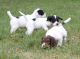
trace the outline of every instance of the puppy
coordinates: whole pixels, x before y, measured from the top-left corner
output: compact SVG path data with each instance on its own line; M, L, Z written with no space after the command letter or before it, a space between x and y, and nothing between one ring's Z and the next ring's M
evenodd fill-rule
M42 40L42 48L52 47L56 46L60 46L61 48L62 45L63 39L65 43L67 39L67 32L65 28L64 28L62 24L68 23L71 19L72 18L69 18L66 20L62 23L61 23L57 21L56 20L53 24L53 27L47 31L45 36Z
M29 20L34 18L38 18L38 17L46 17L46 13L44 13L44 11L39 8L37 8L36 10L34 10L34 12L31 15L26 15L27 18L27 20L24 18L24 16L21 16L17 18L17 17L13 16L10 11L7 11L7 13L10 19L12 19L10 21L11 30L10 31L12 33L15 32L19 27L27 27L27 26L33 27L33 24L34 23L33 20ZM32 31L31 29L28 28L28 30ZM28 34L30 34L29 32ZM30 24L30 23L32 23ZM31 24L32 24L32 25Z
M49 16L46 18L38 18L32 19L32 22L28 24L30 25L25 26L27 27L27 29L26 34L30 35L30 33L31 35L34 30L34 29L43 28L46 32L48 30L48 26L49 26L55 22L56 21L60 22L59 21L60 18L61 20L63 19L57 16L56 17L58 18L55 19L55 15L53 16ZM27 18L25 14L21 12L20 11L21 16L22 14L27 21ZM29 20L31 20L30 18Z

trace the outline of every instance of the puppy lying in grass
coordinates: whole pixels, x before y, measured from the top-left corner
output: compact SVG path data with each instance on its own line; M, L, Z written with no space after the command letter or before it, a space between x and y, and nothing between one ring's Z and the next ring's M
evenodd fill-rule
M59 21L55 21L53 24L53 27L47 31L45 35L42 39L42 47L41 45L42 48L53 47L60 46L61 48L62 45L63 40L65 43L67 40L67 32L65 28L64 29L63 24L67 23L72 19L70 18L69 18L62 23L60 23L58 18L55 16L55 20L56 19Z
M10 24L11 28L10 32L12 33L16 31L19 27L26 27L28 30L33 31L29 29L31 28L27 28L27 26L33 27L33 24L32 26L30 25L34 23L33 20L29 20L32 19L36 18L40 17L38 18L43 17L43 18L46 17L46 13L44 13L44 11L39 8L38 8L36 9L35 9L33 13L31 15L27 14L29 15L25 15L27 19L23 18L25 17L23 16L18 17L18 18L12 15L10 11L7 11L7 13L10 19ZM28 32L29 36L31 33L32 32Z

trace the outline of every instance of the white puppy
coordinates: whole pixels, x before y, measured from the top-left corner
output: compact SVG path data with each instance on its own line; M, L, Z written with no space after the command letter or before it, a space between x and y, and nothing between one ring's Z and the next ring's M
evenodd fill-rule
M45 36L42 41L42 48L50 46L51 47L52 47L57 44L57 46L62 46L63 39L65 43L67 39L67 32L65 28L63 27L62 23L58 22L56 22L58 21L54 22L53 27L47 31ZM72 19L70 18L69 18L63 22L63 24L64 24L70 21Z
M12 33L16 31L19 27L27 27L28 26L33 27L33 22L34 24L33 20L29 20L31 19L41 17L46 17L46 13L42 12L44 11L42 10L38 8L39 9L34 10L34 12L30 15L26 15L27 19L27 20L23 17L25 16L19 16L21 17L17 18L16 17L12 15L10 11L7 11L7 13L11 20L10 21L11 30L9 31ZM32 30L28 28L29 31L33 31ZM30 32L27 34L32 34ZM32 24L32 25L31 26L31 24Z
M35 30L33 29L43 28L46 32L48 30L48 26L49 26L55 22L56 21L60 21L56 19L55 20L55 16L49 16L46 18L38 18L32 19L32 22L28 23L30 24L26 26L27 28L26 34L33 34L31 33ZM27 19L26 15L21 12L20 11L21 16L22 14L26 20L27 20ZM63 19L57 16L57 18L62 20Z

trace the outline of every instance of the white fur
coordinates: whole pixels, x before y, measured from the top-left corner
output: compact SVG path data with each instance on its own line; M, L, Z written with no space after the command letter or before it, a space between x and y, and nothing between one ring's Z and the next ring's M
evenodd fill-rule
M43 28L46 32L48 29L48 25L49 27L52 23L48 21L47 22L47 18L36 18L36 21L34 21L35 28Z
M33 21L33 20L30 22L29 23L26 27L27 29L26 34L31 35L34 30L36 29L43 28L46 32L48 29L48 27L46 27L51 25L51 22L45 21L48 19L46 18L36 18L36 21Z
M33 20L29 20L31 19L41 17L46 17L46 14L42 15L44 16L38 15L37 10L38 12L39 8L35 10L34 11L31 15L26 15L26 19L25 20L24 16L19 16L21 17L17 18L16 17L12 15L10 11L7 11L7 13L10 18L10 24L11 28L10 32L12 33L16 31L19 27L25 27L29 30L28 33L29 34L33 33L32 32L32 29L30 29L34 27L33 22L34 24Z
M42 48L47 44L44 43L43 42L41 48Z

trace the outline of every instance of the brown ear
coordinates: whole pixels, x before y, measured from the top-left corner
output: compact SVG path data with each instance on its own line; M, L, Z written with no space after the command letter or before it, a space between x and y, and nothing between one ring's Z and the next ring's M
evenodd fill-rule
M50 47L56 47L57 43L57 42L54 37L51 37L50 40Z

